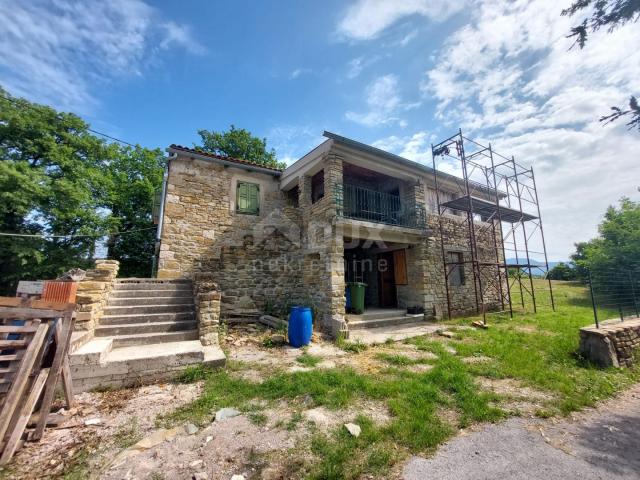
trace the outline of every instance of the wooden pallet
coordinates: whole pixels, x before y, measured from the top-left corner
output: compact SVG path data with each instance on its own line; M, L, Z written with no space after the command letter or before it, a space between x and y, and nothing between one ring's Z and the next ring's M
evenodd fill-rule
M73 325L73 314L75 304L6 297L0 297L0 453L0 464L7 463L21 444L25 430L34 410L39 402L38 421L30 436L29 440L40 440L44 431L58 381L62 381L68 408L73 404L72 386L68 361L68 351Z

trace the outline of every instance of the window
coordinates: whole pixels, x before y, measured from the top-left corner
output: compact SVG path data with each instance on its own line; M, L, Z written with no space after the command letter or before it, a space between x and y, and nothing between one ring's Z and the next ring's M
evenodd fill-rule
M324 197L324 170L321 171L312 176L311 183L311 191L312 203L315 203Z
M449 281L451 286L460 286L465 285L465 279L464 258L462 252L448 252L447 257L447 268Z
M245 182L238 182L236 196L236 210L238 213L255 215L259 214L259 185Z

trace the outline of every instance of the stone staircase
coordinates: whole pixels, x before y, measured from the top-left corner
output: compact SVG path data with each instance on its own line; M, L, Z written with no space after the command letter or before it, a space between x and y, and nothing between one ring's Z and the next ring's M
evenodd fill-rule
M223 365L225 361L224 353L216 346L203 347L200 343L191 282L187 280L118 279L94 333L94 338L74 351L70 357L70 362L75 391L84 391L99 387L119 387L164 380L174 376L188 365L203 363L210 365Z
M169 282L152 280L123 279L117 280L99 324L95 331L95 337L113 337L113 347L119 347L181 341L195 340L199 339L191 282L182 280Z

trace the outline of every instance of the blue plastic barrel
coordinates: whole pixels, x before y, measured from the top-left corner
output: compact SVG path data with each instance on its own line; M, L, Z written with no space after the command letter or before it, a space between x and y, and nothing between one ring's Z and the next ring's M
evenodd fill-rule
M346 284L345 289L345 298L346 302L345 303L345 307L347 311L350 311L351 307L351 302L350 285L348 284Z
M299 348L310 343L312 334L312 313L310 307L300 306L293 306L290 310L290 315L288 329L289 344L295 348Z

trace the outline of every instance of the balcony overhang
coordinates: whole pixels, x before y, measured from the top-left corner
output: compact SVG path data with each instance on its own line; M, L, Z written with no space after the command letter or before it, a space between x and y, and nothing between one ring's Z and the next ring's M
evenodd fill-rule
M335 225L342 230L343 236L351 238L383 242L387 242L413 244L418 244L423 241L428 232L426 229L403 227L348 218L340 217L335 218Z

